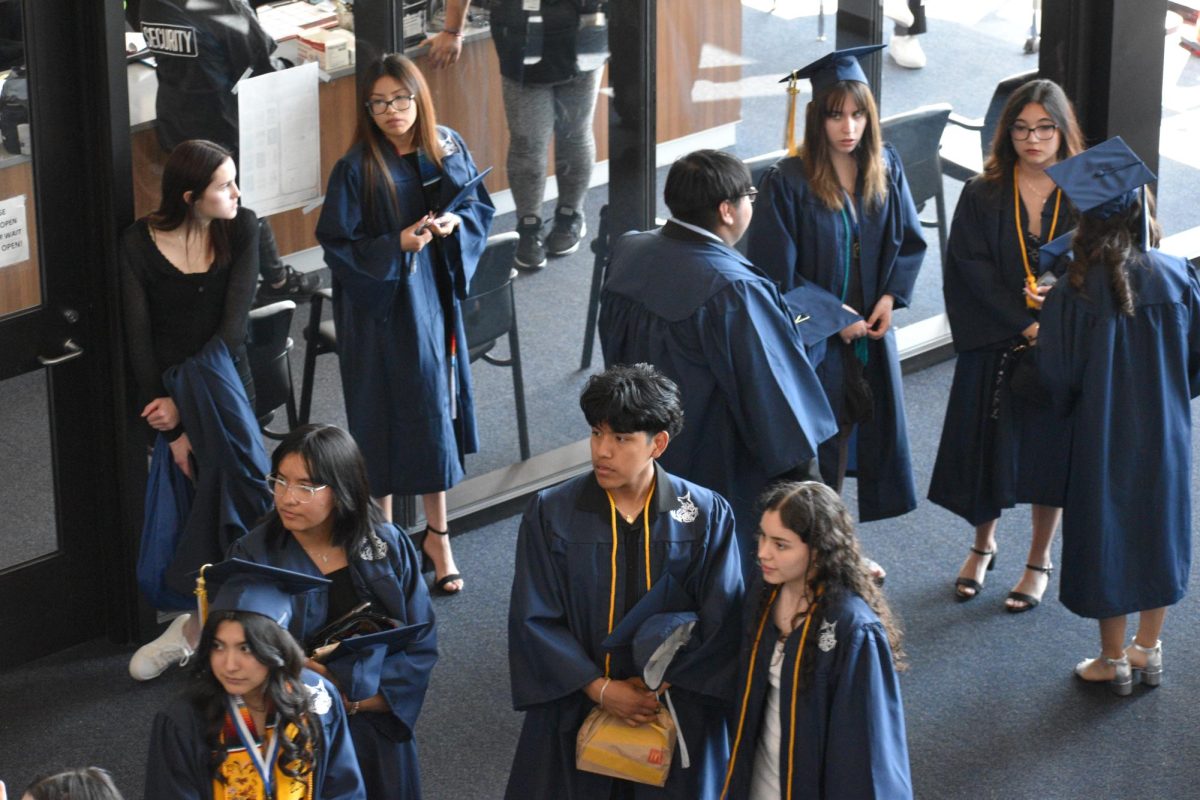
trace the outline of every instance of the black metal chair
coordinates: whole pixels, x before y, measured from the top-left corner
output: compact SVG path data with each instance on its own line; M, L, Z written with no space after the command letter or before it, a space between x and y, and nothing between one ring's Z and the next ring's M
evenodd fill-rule
M306 345L298 419L301 424L308 424L310 417L312 396L316 362L318 356L328 353L336 353L336 332L333 320L322 320L325 303L332 301L332 288L322 288L311 297L309 321L304 330Z
M981 172L984 161L989 153L994 133L1004 107L1010 97L1020 86L1037 77L1037 70L1031 70L1006 77L997 84L984 118L967 118L951 112L942 140L941 160L943 173L947 176L962 181L968 180Z
M935 104L922 107L883 119L880 124L884 141L892 144L899 154L914 202L921 210L931 198L936 202L936 220L920 220L923 227L937 228L942 262L945 263L947 232L947 215L945 206L942 169L939 154L939 143L952 107L947 104Z
M289 357L293 342L289 335L291 323L296 304L288 299L250 310L248 321L246 349L255 389L254 410L263 434L269 438L279 440L298 424L298 420ZM286 407L287 430L280 432L269 430L268 426L281 406Z
M489 238L487 246L478 264L469 289L469 295L462 303L470 363L481 359L493 365L511 368L520 455L522 460L530 459L530 455L523 379L513 285L513 280L517 273L513 265L519 236L515 231L493 235ZM491 353L500 338L506 336L509 344L509 358L498 358Z

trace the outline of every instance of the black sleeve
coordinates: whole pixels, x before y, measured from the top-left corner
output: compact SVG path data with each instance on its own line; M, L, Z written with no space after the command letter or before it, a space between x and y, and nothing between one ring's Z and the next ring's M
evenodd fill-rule
M127 353L137 386L139 410L154 398L167 396L158 368L153 348L146 285L148 255L140 226L145 223L138 222L124 232L120 254L120 274L123 314Z
M240 208L236 219L232 239L233 252L222 317L216 335L220 336L232 353L245 342L248 316L254 297L259 269L259 227L256 215L248 209Z

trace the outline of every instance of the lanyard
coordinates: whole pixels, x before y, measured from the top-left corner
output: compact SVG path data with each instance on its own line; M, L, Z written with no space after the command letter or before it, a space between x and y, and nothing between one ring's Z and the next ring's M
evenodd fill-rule
M606 491L610 505L612 538L611 561L610 609L608 619L608 633L612 634L615 618L615 606L617 582L617 566L618 544L617 509L612 494ZM646 499L643 511L644 531L645 581L647 592L651 587L649 509L656 485L652 483ZM610 671L611 653L605 653L605 678L610 677Z
M1018 183L1018 167L1014 165L1013 172L1014 214L1016 231L1026 277L1026 283L1030 291L1036 292L1037 284L1037 279L1032 273L1025 241L1025 233L1020 223L1021 218L1020 209L1020 195ZM1053 241L1059 216L1059 212L1062 194L1061 188L1055 188L1056 199L1053 218L1049 235L1045 241ZM1028 308L1035 309L1040 306L1026 296L1025 300Z
M858 249L859 229L856 215L853 227L846 209L846 203L854 202L847 192L845 194L845 200L841 209L841 214L844 226L844 237L845 243L843 259L844 270L841 294L841 302L845 305L848 294L852 256L852 252L857 253ZM869 357L866 337L861 337L853 341L855 355L861 364L866 365Z
M260 749L261 745L250 730L246 719L248 715L242 696L227 695L228 712L233 721L239 739L249 756L262 781L266 797L273 797L273 780L274 774L272 766L277 759L280 743L278 712L273 716L264 733L264 739L270 739L265 756ZM274 734L270 733L274 728Z
M855 216L852 228L850 217L846 210L846 203L853 203L853 199L848 193L844 192L844 201L840 211L844 226L843 271L843 284L841 292L841 302L845 304L848 294L852 257L852 253L856 253L858 248L859 230L857 215Z

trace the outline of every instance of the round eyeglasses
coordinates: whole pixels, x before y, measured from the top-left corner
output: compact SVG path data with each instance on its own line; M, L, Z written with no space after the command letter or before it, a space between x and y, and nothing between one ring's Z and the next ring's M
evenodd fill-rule
M266 479L276 497L281 497L290 494L301 504L306 504L312 502L318 492L329 487L325 485L314 486L295 483L290 483L284 479L276 476L270 476Z
M393 108L397 111L405 111L409 109L415 99L415 95L398 95L388 100L377 99L368 101L365 104L372 115L381 115L387 112L389 108Z
M1048 124L1030 127L1023 125L1013 125L1009 127L1010 134L1016 141L1025 141L1032 135L1035 140L1043 141L1051 139L1058 129L1058 125Z

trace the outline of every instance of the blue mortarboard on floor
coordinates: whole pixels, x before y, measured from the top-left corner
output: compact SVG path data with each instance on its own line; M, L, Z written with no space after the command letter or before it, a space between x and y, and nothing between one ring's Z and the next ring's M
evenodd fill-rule
M1123 210L1133 203L1140 187L1157 179L1154 174L1120 137L1116 136L1077 155L1046 168L1046 172L1067 195L1081 214L1106 219Z
M231 559L205 568L200 571L209 595L208 614L217 611L240 611L260 614L273 620L282 627L286 627L292 616L292 597L332 583L329 579L315 577L279 568L238 559Z
M809 79L812 85L812 90L814 95L826 87L840 81L853 81L869 83L860 63L860 59L884 48L885 44L876 44L845 49L830 53L787 75L780 82L803 79Z
M405 648L415 640L423 636L432 626L431 621L343 639L325 662L345 694L352 700L363 700L378 694L387 656Z

